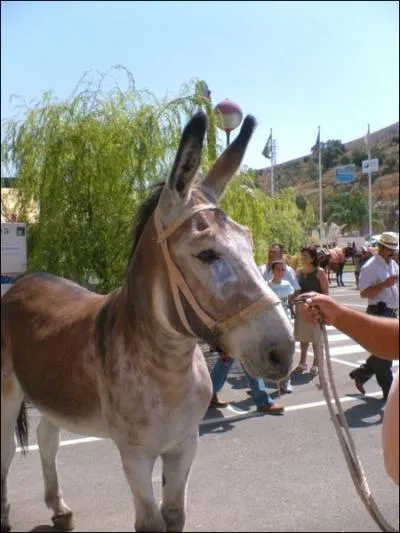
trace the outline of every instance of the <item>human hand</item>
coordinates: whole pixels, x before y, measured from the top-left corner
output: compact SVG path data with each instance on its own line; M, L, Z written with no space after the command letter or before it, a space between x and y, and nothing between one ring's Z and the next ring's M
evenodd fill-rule
M305 299L304 303L300 306L300 312L304 319L313 324L317 324L321 319L323 323L330 325L334 323L341 313L341 306L334 300L330 296L317 293L306 293L302 295L302 299Z

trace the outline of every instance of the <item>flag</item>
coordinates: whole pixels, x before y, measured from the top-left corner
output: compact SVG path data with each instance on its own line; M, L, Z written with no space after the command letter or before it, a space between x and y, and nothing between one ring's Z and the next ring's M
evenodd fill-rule
M265 146L262 152L262 155L268 159L271 159L272 153L272 129L268 138Z
M316 141L314 145L311 149L312 155L315 155L319 153L320 149L320 131L318 128L318 133Z

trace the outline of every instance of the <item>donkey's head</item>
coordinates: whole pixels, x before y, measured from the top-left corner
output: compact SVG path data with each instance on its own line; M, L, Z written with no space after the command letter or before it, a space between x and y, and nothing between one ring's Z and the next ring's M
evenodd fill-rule
M217 205L226 187L238 168L255 126L255 118L247 116L237 137L218 159L204 178L196 178L200 166L203 142L207 127L207 117L199 111L185 127L171 173L162 191L154 216L159 243L162 248L171 287L182 333L203 339L212 344L218 344L235 358L239 358L251 374L273 380L280 380L290 372L294 348L291 325L278 299L265 282L254 260L252 239L250 231L229 218Z

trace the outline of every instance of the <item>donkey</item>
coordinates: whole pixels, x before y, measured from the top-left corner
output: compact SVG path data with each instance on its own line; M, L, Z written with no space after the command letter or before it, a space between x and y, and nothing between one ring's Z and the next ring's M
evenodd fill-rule
M72 511L64 501L57 473L57 455L60 429L112 439L119 450L125 475L135 500L135 531L182 531L185 523L187 482L198 444L198 427L209 405L212 389L209 372L198 342L217 343L241 362L252 375L280 382L291 370L294 347L291 326L278 299L265 283L254 261L250 231L230 219L218 206L218 201L240 164L255 126L254 117L247 116L237 137L216 161L204 178L197 178L207 123L207 115L198 111L185 127L169 178L157 188L140 209L126 274L121 287L107 295L95 294L67 279L41 273L27 275L16 282L1 300L2 316L1 341L2 355L1 378L1 530L10 530L7 476L16 447L14 437L15 427L22 445L27 445L27 420L24 397L37 407L42 416L37 432L45 489L45 503L53 512L52 520L57 529L73 529ZM152 471L157 457L162 459L162 501L159 508L153 494Z
M349 242L346 247L340 247L336 246L332 248L322 248L318 254L319 265L325 270L328 276L328 282L331 283L330 276L330 272L332 271L336 273L336 278L337 286L340 286L344 287L343 276L344 266L348 258L353 258L356 252L355 242L351 246Z

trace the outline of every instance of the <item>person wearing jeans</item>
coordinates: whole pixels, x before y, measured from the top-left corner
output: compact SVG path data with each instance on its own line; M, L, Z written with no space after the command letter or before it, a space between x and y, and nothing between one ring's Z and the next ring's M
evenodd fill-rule
M217 347L216 351L220 354L212 370L211 375L213 390L213 396L209 407L225 407L229 404L223 401L218 398L218 394L225 383L230 369L234 361L234 359ZM284 410L283 406L273 402L266 389L262 379L252 377L242 366L250 387L252 397L257 407L257 411L269 414L283 414Z

